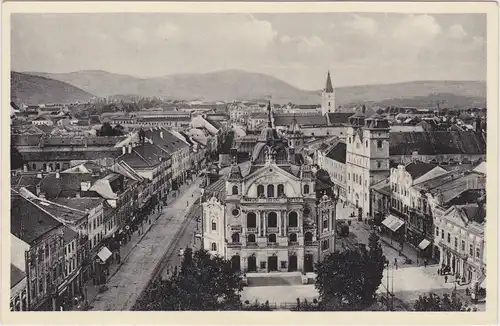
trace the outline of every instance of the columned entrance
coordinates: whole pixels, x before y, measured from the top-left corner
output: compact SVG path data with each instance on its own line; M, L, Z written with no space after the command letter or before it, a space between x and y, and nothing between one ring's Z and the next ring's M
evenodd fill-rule
M295 255L290 255L289 258L288 271L293 272L293 271L297 271L297 256Z
M276 256L269 256L268 259L268 271L270 272L279 270L278 269L278 257Z
M314 271L313 256L312 254L305 254L304 259L304 270L307 274L307 272L312 272Z
M257 268L256 257L252 255L253 256L248 257L248 270L249 272L253 272L257 271Z
M233 271L239 272L240 270L241 272L240 260L240 256L238 255L233 255L231 259L231 264Z

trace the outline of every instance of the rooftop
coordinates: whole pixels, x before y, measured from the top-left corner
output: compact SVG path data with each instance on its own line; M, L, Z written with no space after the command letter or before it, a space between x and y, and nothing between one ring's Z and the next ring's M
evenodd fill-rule
M52 201L55 203L75 209L83 212L88 209L92 209L102 204L104 200L102 198L94 197L67 198L63 198L59 197L60 198L54 198Z
M345 142L339 141L334 145L334 147L325 155L329 158L338 162L343 163L345 164L346 160L346 146Z
M405 169L411 176L413 180L414 180L424 175L428 172L437 167L437 165L429 163L417 162L413 162L415 163L406 164Z
M54 217L68 221L72 222L76 222L80 220L86 216L86 212L82 211L66 206L59 204L54 201L50 201L39 198L33 198L32 202L37 205L44 210L49 213Z
M11 269L10 276L10 287L12 288L20 282L25 278L26 278L26 274L21 270L12 264L10 264L10 271Z

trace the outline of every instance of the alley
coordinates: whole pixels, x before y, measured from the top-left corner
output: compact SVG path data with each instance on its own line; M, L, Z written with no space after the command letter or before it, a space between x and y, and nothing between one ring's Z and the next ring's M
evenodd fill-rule
M155 269L186 223L191 222L186 220L186 214L189 210L191 205L200 197L201 193L200 189L201 179L196 179L192 184L178 194L177 199L163 209L161 216L156 220L151 228L131 252L115 275L110 278L107 283L108 290L102 294L98 294L91 306L93 311L117 311L130 310L150 279ZM190 233L186 229L184 232Z

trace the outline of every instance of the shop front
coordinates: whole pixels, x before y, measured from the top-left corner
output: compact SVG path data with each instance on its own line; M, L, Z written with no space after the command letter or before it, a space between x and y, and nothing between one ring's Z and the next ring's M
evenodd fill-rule
M405 238L405 234L404 229L405 222L401 219L391 214L389 214L382 222L382 232L390 237L390 239L399 243L403 243Z

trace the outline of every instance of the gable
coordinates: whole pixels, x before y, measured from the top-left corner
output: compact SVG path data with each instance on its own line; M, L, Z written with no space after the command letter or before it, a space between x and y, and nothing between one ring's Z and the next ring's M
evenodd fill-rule
M457 225L458 226L462 228L466 228L466 220L461 211L455 206L453 206L446 212L445 216L446 220Z
M257 193L257 186L261 184L265 186L272 184L276 188L278 184L283 184L285 188L285 192L288 197L296 197L300 196L300 179L275 165L269 165L263 167L247 176L244 181L245 186L244 195L251 197L255 197Z

